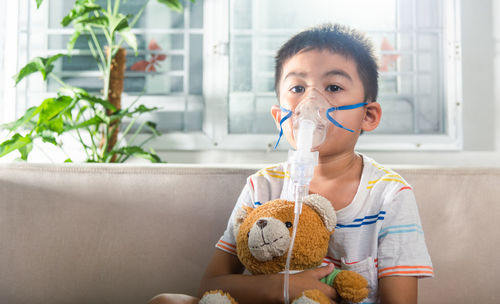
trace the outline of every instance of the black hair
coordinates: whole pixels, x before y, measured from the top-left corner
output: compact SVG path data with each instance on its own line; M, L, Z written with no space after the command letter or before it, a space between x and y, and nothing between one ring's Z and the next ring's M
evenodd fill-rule
M295 35L286 42L279 50L275 58L275 91L279 97L279 83L282 75L283 65L286 61L300 52L312 50L327 50L333 53L342 55L355 61L358 73L364 88L364 101L376 101L378 93L378 68L373 46L370 40L362 33L343 25L327 23L310 28Z

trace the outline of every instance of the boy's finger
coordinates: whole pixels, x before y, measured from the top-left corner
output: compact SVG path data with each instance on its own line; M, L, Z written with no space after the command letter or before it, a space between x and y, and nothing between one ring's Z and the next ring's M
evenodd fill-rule
M334 265L331 263L325 266L321 267L320 267L314 270L314 274L318 280L319 280L331 273L334 269Z

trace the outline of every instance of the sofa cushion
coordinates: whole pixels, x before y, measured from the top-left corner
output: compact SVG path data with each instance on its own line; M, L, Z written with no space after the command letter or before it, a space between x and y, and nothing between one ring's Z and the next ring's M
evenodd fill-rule
M164 292L196 294L200 279L208 260L215 249L214 245L224 230L229 215L246 179L257 168L215 168L194 166L152 165L141 166L74 164L49 165L45 164L0 164L0 303L145 303L154 295ZM420 280L420 303L495 303L500 265L497 252L500 248L500 237L496 223L500 215L500 169L395 168L414 188L429 250L434 264L435 278Z

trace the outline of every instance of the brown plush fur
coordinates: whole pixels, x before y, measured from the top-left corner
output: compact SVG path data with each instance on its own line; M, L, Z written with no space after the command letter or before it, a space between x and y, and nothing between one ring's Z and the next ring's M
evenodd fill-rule
M329 298L326 295L320 291L316 289L311 289L313 290L305 290L302 294L311 300L312 300L320 304L330 304L331 302Z
M320 265L327 252L328 246L328 242L331 233L326 229L319 215L312 209L304 203L298 226L290 267L290 270L301 270L314 268ZM280 257L265 262L259 261L251 254L247 245L248 241L248 233L253 225L259 218L266 217L271 217L281 220L283 223L288 221L293 223L294 219L294 213L293 202L282 200L274 200L250 212L245 220L240 226L237 238L237 253L240 260L244 262L245 267L253 274L266 274L277 273L285 270L286 254ZM289 228L291 234L293 227Z
M294 227L286 227L286 222L294 223L294 202L282 200L275 200L266 203L254 209L247 207L236 215L235 229L237 229L236 244L238 257L244 266L253 274L272 274L284 271L288 248L282 248L268 256L260 251L255 251L255 248L264 248L260 245L252 247L260 260L253 256L249 244L249 231L251 235L253 226L254 245L256 232L262 234L262 239L266 242L265 246L272 244L277 244L288 237L287 228L290 236ZM329 240L336 222L335 212L328 201L322 197L315 195L306 197L300 216L291 263L290 270L304 270L318 267L327 253ZM354 302L359 302L368 296L367 280L359 274L351 271L342 271L336 277L333 284L339 295L345 299ZM318 290L305 290L295 303L311 303L329 304L330 301L327 296ZM329 223L330 230L326 228L325 222ZM270 234L274 240L270 239L265 240ZM204 303L216 304L209 301ZM257 234L260 239L261 234Z
M369 290L366 285L366 280L361 280L358 273L351 271L346 270L339 273L335 279L333 285L337 291L340 297L351 302L359 302L366 298L369 294Z

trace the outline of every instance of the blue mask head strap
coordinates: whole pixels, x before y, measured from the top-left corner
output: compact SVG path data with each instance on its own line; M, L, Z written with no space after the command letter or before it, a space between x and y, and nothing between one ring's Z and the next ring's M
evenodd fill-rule
M281 111L288 113L284 116L282 118L280 121L280 130L279 137L274 147L274 149L276 149L278 145L283 134L283 130L282 125L286 120L292 116L292 111L285 108L281 106L280 107Z
M347 128L343 126L330 116L330 113L336 111L342 110L346 110L355 109L366 105L369 104L365 102L361 102L361 103L354 104L352 105L348 105L337 107L333 107L329 108L326 112L326 116L334 125L338 127L346 130L350 132L354 132L354 130Z
M354 132L354 130L347 128L343 126L338 122L330 116L330 113L335 111L346 110L355 109L361 107L362 107L368 104L367 102L363 102L355 104L337 107L333 107L329 108L326 112L326 116L328 120L338 127L348 131L350 132ZM280 120L280 130L279 137L274 147L274 149L276 149L278 145L283 134L283 130L282 125L286 120L292 116L292 111L280 106L281 111L288 113Z

